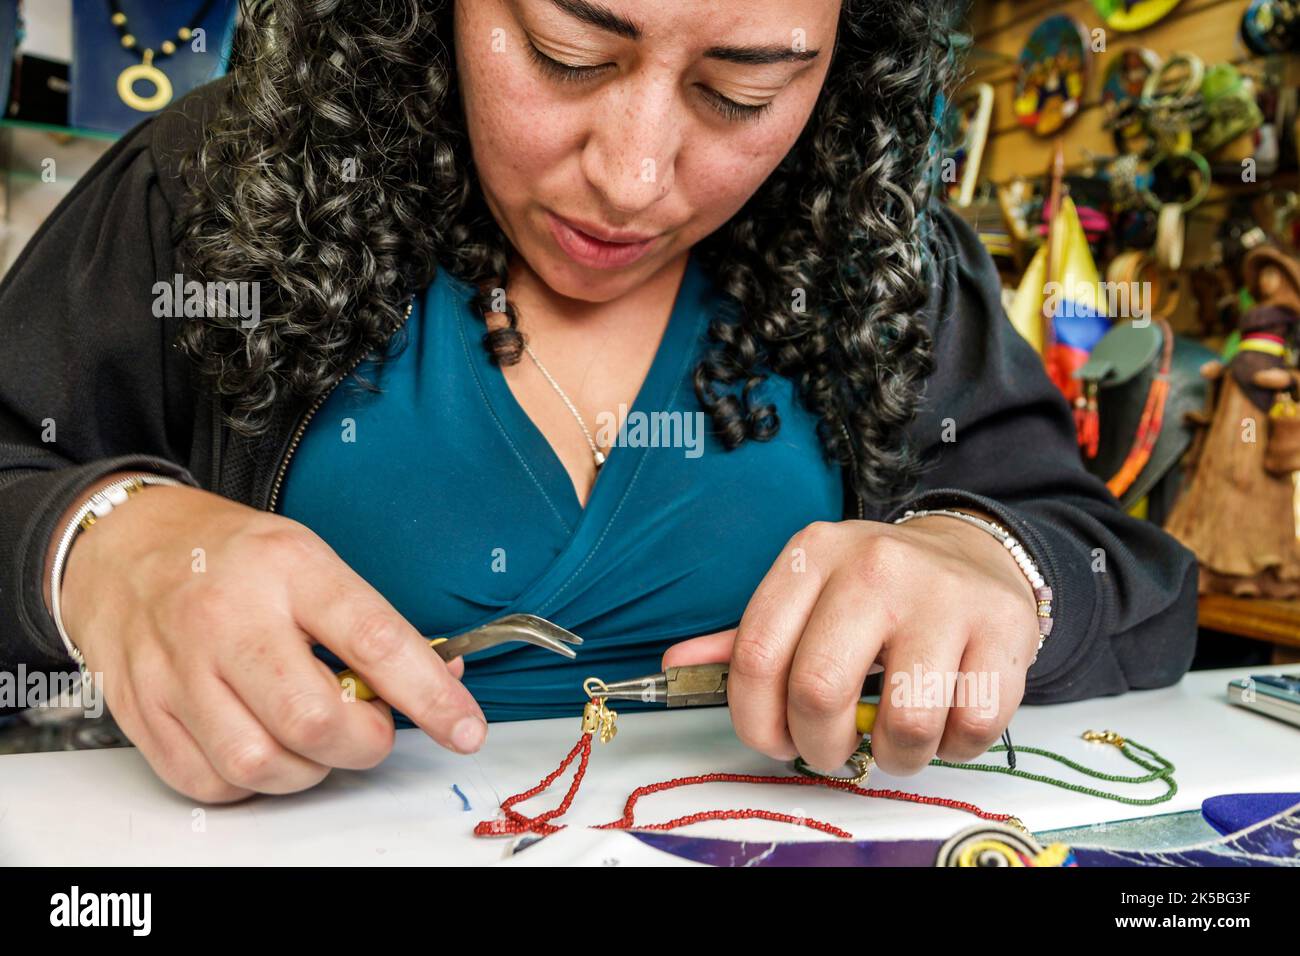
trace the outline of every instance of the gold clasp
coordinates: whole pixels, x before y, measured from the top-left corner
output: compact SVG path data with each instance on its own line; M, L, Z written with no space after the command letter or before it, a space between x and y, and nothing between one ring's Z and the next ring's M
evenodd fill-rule
M856 752L849 758L848 763L854 770L853 776L845 778L849 782L855 785L864 785L868 779L871 771L875 765L872 755Z
M864 736L857 749L848 759L847 763L853 770L852 776L841 776L823 773L809 767L802 757L797 756L794 761L794 767L800 773L806 776L815 777L864 787L876 764L869 748L869 737Z
M1091 730L1087 730L1082 734L1082 738L1087 741L1107 743L1119 747L1123 747L1126 742L1124 737L1111 730L1107 730L1100 732Z

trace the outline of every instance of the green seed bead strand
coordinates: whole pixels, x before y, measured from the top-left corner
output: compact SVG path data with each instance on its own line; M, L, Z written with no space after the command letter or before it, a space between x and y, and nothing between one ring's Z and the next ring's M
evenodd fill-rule
M1063 765L1093 778L1115 783L1140 784L1160 779L1167 787L1166 793L1147 798L1131 797L1057 779L1048 776L994 764L956 763L934 759L930 765L953 769L1000 773L1048 784L1077 793L1137 806L1159 804L1169 800L1178 792L1178 785L1173 778L1174 766L1166 761L1159 767L1148 764L1125 747L1119 748L1126 758L1152 772L1142 776L1129 776L1103 773L1081 765L1061 755L1039 748L1018 746L1016 751L1034 754L1055 760ZM996 753L1006 749L1000 745L990 749L989 753ZM1135 742L1130 742L1135 746L1159 757Z
M930 762L931 766L960 770L997 773L1051 785L1073 792L1134 806L1152 805L1169 801L1178 791L1178 786L1172 775L1176 769L1174 764L1151 748L1131 739L1126 739L1111 731L1100 733L1088 731L1083 734L1084 739L1107 743L1117 747L1126 759L1150 772L1140 777L1106 773L1083 765L1064 756L1042 748L1017 746L1017 752L1034 754L1057 762L1084 775L1114 783L1139 784L1160 780L1168 788L1164 794L1148 798L1130 797L998 764L958 763L935 759ZM857 752L870 755L870 738L865 736ZM1004 752L1007 748L999 743L986 752L991 754ZM1135 750L1151 757L1154 763L1146 762Z

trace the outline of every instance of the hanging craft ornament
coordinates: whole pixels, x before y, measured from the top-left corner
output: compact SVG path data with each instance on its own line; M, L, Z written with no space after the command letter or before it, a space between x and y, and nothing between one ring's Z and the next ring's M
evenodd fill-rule
M652 825L635 823L636 802L645 795L693 785L722 782L826 787L866 798L886 799L958 810L1027 835L1031 833L1015 815L989 812L965 801L864 786L874 764L867 735L849 760L852 776L833 776L812 770L800 757L795 760L798 776L777 776L730 773L709 773L671 779L636 788L628 797L621 818L592 828L665 831L708 820L762 819L802 826L849 840L853 834L837 826L811 818L758 809L728 809L697 812ZM616 736L616 713L608 708L607 687L599 678L589 677L582 686L589 698L583 712L581 737L558 767L533 787L501 802L499 817L481 822L473 830L477 837L527 834L550 835L565 827L552 821L568 812L588 769L593 735L606 744ZM1088 776L1113 782L1142 783L1159 780L1167 786L1166 793L1152 798L1131 798L1002 765L950 763L936 759L930 763L935 766L1000 773L1061 787L1075 792L1135 805L1156 804L1170 799L1178 789L1173 779L1174 765L1154 751L1111 731L1086 731L1083 739L1115 745L1125 757L1148 771L1144 776L1113 775L1089 768L1042 748L1020 747L1022 751L1046 757ZM515 807L547 790L577 759L573 782L557 807L532 818ZM990 748L989 753L1006 752L1005 744ZM1149 763L1139 753L1151 758Z
M1163 201L1150 189L1140 190L1148 205L1157 213L1156 257L1161 267L1170 272L1177 272L1181 267L1184 248L1185 226L1185 217L1205 200L1211 186L1211 172L1208 162L1198 153L1189 149L1176 154L1160 153L1152 160L1151 169L1153 173L1162 166L1171 166L1178 162L1190 164L1197 174L1197 180L1191 196L1183 201Z
M1253 53L1266 56L1292 51L1300 47L1300 5L1292 0L1253 0L1243 14L1239 30L1239 36L1245 46Z
M1255 155L1256 151L1254 132L1264 123L1264 116L1257 103L1254 81L1229 63L1218 63L1206 70L1201 89L1201 95L1206 115L1206 123L1195 139L1194 146L1199 152L1229 163L1235 176L1240 174L1240 161Z
M1122 32L1128 32L1140 30L1150 26L1170 13L1178 4L1179 0L1092 0L1093 6L1109 28Z
M1145 292L1146 307L1138 320L1117 323L1091 352L1087 363L1078 372L1084 388L1074 407L1077 436L1091 472L1105 479L1114 496L1123 499L1149 464L1163 433L1173 385L1175 337L1167 320L1180 299L1176 286L1166 293L1155 263L1141 252L1129 250L1113 258L1107 270L1107 280L1115 290L1130 290L1128 302L1135 302ZM1106 415L1111 417L1107 452L1103 455L1100 449L1102 409L1099 391L1109 388ZM1133 434L1123 461L1114 457L1124 434ZM1145 397L1138 393L1137 383L1150 372ZM1140 407L1140 418L1133 422L1129 416Z
M1034 30L1019 56L1018 76L1013 107L1020 124L1030 128L1039 135L1048 136L1058 131L1079 112L1087 75L1090 52L1085 28L1077 19L1064 15L1055 15L1043 20Z
M205 0L189 21L189 25L179 28L175 40L164 40L156 50L147 46L141 54L142 62L128 67L122 71L117 80L117 94L127 106L141 112L155 112L171 102L174 92L170 79L155 65L155 61L165 59L177 51L178 43L188 43L193 35L193 31L207 16L216 0ZM119 0L107 0L111 21L118 31L122 47L133 52L140 46L136 36L130 32L127 16L121 9ZM148 83L154 90L150 96L142 96L135 91L136 82Z
M1203 201L1208 194L1211 182L1211 174L1207 161L1198 153L1189 150L1176 156L1158 155L1151 165L1153 171L1162 164L1176 159L1190 163L1198 173L1198 181L1191 197L1183 201L1164 202L1148 189L1142 193L1152 209L1157 212L1157 230L1156 251L1158 263L1169 272L1176 272L1181 268L1185 238L1185 217Z
M1174 334L1168 322L1163 318L1155 320L1159 326L1162 339L1162 354L1161 363L1151 384L1133 444L1119 471L1106 483L1112 494L1119 498L1129 489L1150 460L1156 442L1163 426L1165 405L1168 398L1174 346Z
M951 163L952 175L944 178L949 180L948 199L959 208L969 207L974 199L981 164L988 136L995 96L992 86L986 83L979 83L964 91L945 112L945 140L949 145L944 158L945 170Z
M1145 130L1139 106L1143 91L1150 76L1159 70L1161 65L1160 57L1151 50L1141 47L1128 47L1119 51L1110 61L1103 76L1101 102L1106 118L1104 127L1111 130L1117 152L1122 155L1138 152L1136 145L1144 138Z
M1139 108L1145 117L1147 126L1163 153L1181 154L1191 149L1194 136L1207 122L1208 118L1201 90L1205 75L1205 65L1200 57L1191 53L1176 53L1149 76L1141 94Z

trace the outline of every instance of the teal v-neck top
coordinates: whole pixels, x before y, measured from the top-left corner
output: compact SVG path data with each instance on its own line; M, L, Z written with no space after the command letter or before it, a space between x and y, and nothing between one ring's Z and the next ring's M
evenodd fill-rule
M586 699L581 684L588 675L611 681L656 673L665 650L679 640L736 626L749 599L792 535L814 521L843 518L843 489L839 465L822 458L814 416L797 402L792 381L772 374L756 395L774 404L782 421L776 438L726 451L716 439L692 386L692 373L705 348L708 322L723 301L692 253L656 356L583 509L562 462L517 400L480 343L485 327L469 306L473 288L443 269L416 302L396 345L401 350L377 371L369 360L359 368L382 392L368 394L349 379L335 389L310 422L285 479L279 512L310 527L424 635L452 636L509 612L537 613L577 633L584 641L574 661L529 645L505 644L468 657L463 680L490 721L577 715ZM322 646L316 653L338 671L347 666ZM653 706L624 701L622 711Z

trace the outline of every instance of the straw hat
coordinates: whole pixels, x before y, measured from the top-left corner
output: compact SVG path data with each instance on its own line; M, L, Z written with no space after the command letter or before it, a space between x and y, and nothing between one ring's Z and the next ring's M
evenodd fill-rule
M1281 295L1278 304L1289 306L1300 314L1300 264L1275 246L1265 245L1251 250L1245 257L1242 264L1244 283L1253 295L1258 287L1259 275L1265 266L1272 265L1280 270L1290 286L1289 294Z

